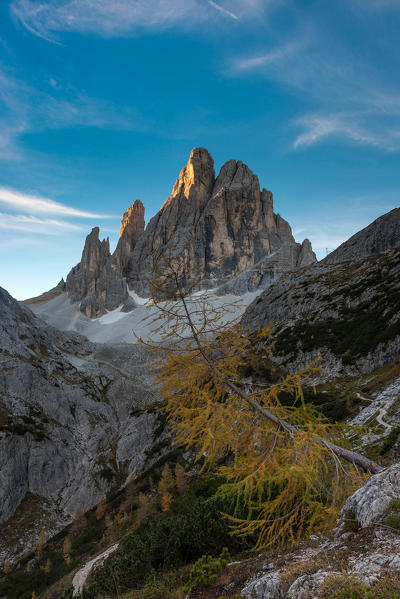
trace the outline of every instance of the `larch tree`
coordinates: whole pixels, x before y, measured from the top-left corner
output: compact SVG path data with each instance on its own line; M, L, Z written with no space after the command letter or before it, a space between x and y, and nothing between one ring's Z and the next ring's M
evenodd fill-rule
M250 333L230 314L230 306L219 307L215 297L199 291L200 280L186 281L185 257L172 255L168 258L160 258L153 270L153 278L150 282L153 308L149 321L153 328L153 340L143 342L158 364L156 370L162 393L166 399L166 413L177 443L196 452L197 458L206 467L211 465L224 480L220 493L233 506L228 517L237 535L254 535L257 539L256 547L296 540L304 533L331 526L345 497L365 480L366 476L382 469L379 465L353 450L350 441L355 435L347 426L330 423L304 399L303 384L314 386L313 378L320 369L316 362L292 374L286 374L277 380L256 380L243 375L250 363L269 360L273 352L273 328L271 323L266 329Z
M173 498L172 491L175 485L173 475L168 465L169 464L165 464L162 473L158 486L158 491L161 503L161 507L163 512L169 511L168 510L171 502Z

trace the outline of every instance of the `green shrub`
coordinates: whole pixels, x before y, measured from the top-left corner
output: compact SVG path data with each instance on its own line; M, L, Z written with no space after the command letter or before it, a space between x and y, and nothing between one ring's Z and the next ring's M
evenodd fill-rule
M358 521L355 516L354 511L350 509L350 510L347 511L344 521L344 531L347 532L356 532L360 529L360 525Z
M343 575L338 577L329 577L323 585L324 592L320 594L321 599L400 599L400 580L397 575L390 575L382 577L374 586L370 587L363 585L352 576Z
M393 447L397 441L400 434L400 427L394 427L390 432L384 439L379 450L380 455L384 455L390 451ZM400 508L400 499L399 501L399 510Z
M192 591L201 586L206 586L216 582L218 575L231 559L228 549L224 547L219 557L217 558L207 555L203 555L192 567L190 571L188 583L183 589L185 593Z
M245 542L231 535L228 525L221 517L223 506L220 500L213 497L220 483L219 479L200 481L187 495L173 499L168 512L150 519L125 538L118 551L107 560L103 568L96 571L93 582L83 593L83 599L94 599L108 595L113 595L116 591L116 586L127 590L136 588L145 582L153 568L158 575L192 562L207 553L216 555L225 546L235 552L246 547Z
M390 501L389 508L391 510L400 512L400 500L399 498L395 498Z
M394 513L388 515L385 520L385 525L394 530L399 531L400 531L400 514L398 513Z

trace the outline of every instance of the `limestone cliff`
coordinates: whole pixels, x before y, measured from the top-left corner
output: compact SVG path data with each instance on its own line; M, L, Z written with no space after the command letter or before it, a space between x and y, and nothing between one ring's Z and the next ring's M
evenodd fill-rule
M62 332L45 324L27 308L12 298L4 289L0 288L0 424L0 525L9 519L28 493L44 499L62 520L70 520L77 505L81 503L85 510L97 503L104 493L123 483L130 474L141 469L152 461L147 455L154 444L157 416L154 412L154 404L158 399L153 380L147 370L147 357L140 347L95 345L76 333Z
M115 252L111 257L108 240L99 241L99 227L94 228L87 238L80 263L71 270L67 277L65 288L71 300L79 303L80 311L91 319L119 306L128 299L128 286L142 296L149 295L148 279L151 275L152 265L164 255L178 254L184 258L186 280L191 281L201 278L202 286L219 288L219 294L232 293L240 294L266 287L284 272L314 263L316 259L309 241L305 239L302 244L296 243L289 224L278 214L274 214L272 193L261 188L257 177L243 162L231 160L223 165L216 179L213 160L205 148L195 148L191 153L188 163L182 170L169 197L145 229L144 205L137 199L123 216L119 240Z
M330 264L351 260L356 260L368 256L381 253L394 248L400 244L400 208L396 208L378 218L365 228L358 232L332 252L323 260L323 263Z
M174 186L171 194L157 215L153 218L135 246L127 273L128 284L142 294L147 294L147 279L152 262L162 254L177 253L185 258L187 280L193 280L200 273L204 281L218 287L259 264L258 273L252 277L251 287L268 284L271 273L286 270L314 262L315 258L309 242L302 245L295 243L289 224L273 211L272 193L265 189L261 190L257 176L243 163L232 160L223 165L216 180L213 161L206 149L197 148L192 151L188 164L182 171ZM275 255L275 259L267 266L260 263ZM236 292L248 291L249 285L242 284Z
M121 304L128 296L126 284L122 278L120 270L112 264L108 239L99 241L99 227L94 227L86 240L81 260L69 273L66 280L66 289L72 301L80 303L80 311L90 318L101 316L106 310L112 310Z
M124 214L121 223L120 235L117 246L112 258L112 263L116 266L123 276L125 276L127 271L131 254L137 242L144 231L145 227L145 222L144 218L145 210L141 200L136 200Z

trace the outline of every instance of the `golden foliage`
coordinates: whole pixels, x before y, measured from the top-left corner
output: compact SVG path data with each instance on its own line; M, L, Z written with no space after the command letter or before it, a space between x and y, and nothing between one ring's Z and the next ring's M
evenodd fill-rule
M43 550L45 546L45 533L44 528L42 528L37 541L35 549L35 557L37 560L41 557Z
M100 501L97 505L95 514L96 516L96 520L98 521L104 518L105 512L105 496L103 495Z
M175 486L174 477L168 465L169 464L165 464L162 473L158 486L158 491L161 503L161 507L163 512L169 511L168 510L171 502L173 498L171 492Z
M244 379L243 371L250 364L269 360L273 352L272 322L266 329L249 334L241 324L229 318L230 307L215 308L216 302L206 293L196 295L198 281L187 282L183 279L184 267L178 257L172 257L155 267L155 277L152 283L152 300L159 313L152 318L159 341L147 343L147 348L158 361L157 371L161 390L167 401L166 411L178 444L194 449L204 466L217 465L217 473L226 481L220 492L232 509L228 517L237 535L257 535L257 548L271 544L297 540L303 533L331 526L345 497L363 481L355 465L380 468L364 457L349 451L349 433L345 427L330 424L311 406L305 402L302 385L313 386L313 376L320 370L316 362L292 374L287 374L276 381ZM161 496L165 495L162 509L167 509L170 483L162 482ZM345 468L342 458L351 462Z
M87 521L83 507L81 504L78 504L75 511L71 529L72 536L78 536L87 526Z
M178 492L180 495L184 495L188 492L189 488L187 478L184 467L180 464L177 461L175 468L175 479L176 485Z
M71 553L72 545L70 537L67 536L64 540L62 550L63 558L67 565L69 565L71 561Z
M140 526L142 523L146 522L149 517L153 511L153 506L151 501L147 495L142 492L140 492L138 496L138 506L136 512L136 520L135 522L136 526Z

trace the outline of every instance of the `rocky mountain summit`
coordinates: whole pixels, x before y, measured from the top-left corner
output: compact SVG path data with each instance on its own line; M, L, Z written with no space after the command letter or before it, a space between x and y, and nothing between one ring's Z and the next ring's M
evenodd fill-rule
M224 164L216 178L213 160L208 151L202 148L195 148L191 153L188 164L182 169L170 196L145 228L143 204L137 199L123 216L119 240L115 252L111 256L108 240L99 241L99 229L95 227L87 238L80 263L71 270L67 277L65 288L71 301L78 302L82 313L93 319L124 303L128 298L128 288L145 297L149 295L148 279L153 265L162 256L177 254L185 259L185 277L189 282L201 278L204 287L220 288L219 293L243 293L266 287L284 272L311 264L316 261L310 242L306 238L301 245L295 241L289 224L278 214L274 214L272 192L260 188L258 177L242 162L231 160ZM27 300L28 306L39 300Z
M95 345L76 333L62 333L40 320L27 308L12 298L5 290L0 289L0 525L12 517L19 505L29 497L35 496L41 506L45 505L59 524L70 520L77 505L81 504L85 510L98 502L104 494L149 463L148 452L154 445L155 423L158 417L150 409L159 399L151 377L147 372L145 355L139 347ZM21 541L24 551L29 545L29 541L22 537ZM8 547L9 554L19 549ZM0 555L3 548L0 537Z
M355 234L327 256L322 262L326 264L337 264L335 263L351 260L358 260L365 257L381 253L388 250L393 249L399 245L400 241L400 208L396 208L378 218L365 228Z
M343 370L349 374L364 373L389 363L400 355L400 208L383 216L338 248L336 256L300 271L283 274L277 282L262 293L248 309L243 319L247 326L264 326L272 320L276 326L276 350L279 361L294 369L311 361L321 354L323 365L331 377ZM361 255L358 259L349 259L353 255Z

